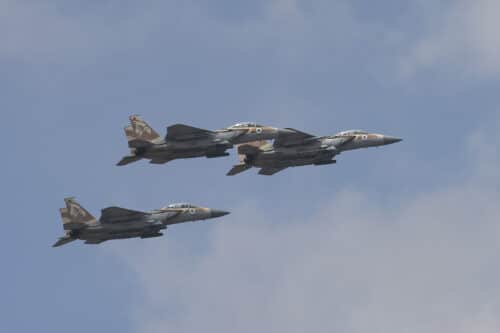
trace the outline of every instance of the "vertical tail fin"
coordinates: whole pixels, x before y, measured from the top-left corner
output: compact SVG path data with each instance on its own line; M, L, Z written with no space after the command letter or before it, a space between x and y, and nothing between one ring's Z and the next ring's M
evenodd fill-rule
M144 147L153 144L161 139L158 133L137 115L133 115L129 117L131 124L125 128L125 132L127 139L129 143L129 147L133 148Z
M81 229L88 226L92 226L97 224L97 220L84 208L76 202L74 198L64 198L66 207L60 209L61 216L64 230L72 230Z
M130 155L124 157L116 164L120 166L126 165L137 161L141 159L141 152L145 150L146 148L162 141L162 140L158 133L137 115L133 115L129 117L131 125L124 128L125 134L127 138L129 149L130 147Z
M234 166L227 174L227 176L232 176L243 172L248 170L252 168L251 161L254 156L260 152L269 143L266 141L255 141L251 142L237 146L239 159L240 163Z

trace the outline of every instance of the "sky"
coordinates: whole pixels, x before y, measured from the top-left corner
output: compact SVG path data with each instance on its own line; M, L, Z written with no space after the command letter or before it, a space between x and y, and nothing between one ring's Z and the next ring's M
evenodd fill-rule
M500 229L500 149L500 36L500 2L493 0L379 0L272 0L240 1L218 0L124 1L0 0L0 107L3 124L4 155L0 167L3 227L0 257L3 267L0 277L0 332L87 332L92 331L151 332L278 332L491 333L500 331L500 267L498 261ZM358 128L405 138L400 144L342 154L334 166L293 168L271 177L257 176L255 169L233 178L224 175L237 161L236 154L224 158L179 160L160 166L139 162L122 168L114 165L128 151L123 130L130 114L139 114L162 134L170 124L183 123L209 129L222 128L245 120L322 135ZM100 209L114 205L147 211L178 201L232 211L226 218L170 227L164 237L145 240L131 239L90 246L75 242L57 249L50 247L63 232L58 210L66 196L73 196L98 218Z

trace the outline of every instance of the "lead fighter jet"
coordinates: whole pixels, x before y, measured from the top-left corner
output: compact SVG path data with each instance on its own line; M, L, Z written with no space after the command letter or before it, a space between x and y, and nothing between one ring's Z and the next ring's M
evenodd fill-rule
M376 147L391 144L402 141L402 139L394 137L358 130L344 131L332 136L317 137L294 129L287 129L272 144L265 141L260 141L238 146L238 152L240 156L240 164L234 166L228 173L229 176L235 175L245 171L253 167L261 168L259 174L264 175L272 175L289 167L309 165L325 165L337 163L334 157L344 151L352 150L361 148Z
M224 129L213 131L197 128L182 124L176 124L168 127L166 136L163 138L156 132L144 121L138 116L134 115L130 117L131 125L125 128L125 133L128 141L128 145L131 151L130 155L124 157L117 165L121 166L132 163L144 158L149 159L151 164L163 164L175 159L201 157L212 158L230 155L225 151L231 149L234 144L240 144L260 140L268 140L275 139L282 130L274 127L264 126L253 123L239 123Z
M85 241L85 244L99 244L107 240L133 238L135 237L146 238L158 237L163 235L160 231L166 229L169 225L193 221L215 218L227 215L229 212L207 208L198 207L190 204L172 204L160 209L148 212L143 212L117 207L109 207L102 210L100 219L96 220L89 212L75 201L74 198L65 198L66 207L60 209L65 235L56 242L52 247L58 247L78 239Z

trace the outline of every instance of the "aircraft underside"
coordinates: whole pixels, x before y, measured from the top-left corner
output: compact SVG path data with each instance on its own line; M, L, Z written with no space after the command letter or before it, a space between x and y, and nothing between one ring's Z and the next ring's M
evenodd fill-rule
M200 148L170 149L166 149L153 151L137 152L143 157L154 161L155 160L161 161L163 160L168 161L176 159L204 157L212 158L213 157L220 157L230 155L225 151L229 148L224 145L213 145L209 146Z
M131 229L117 228L113 228L97 230L84 230L81 232L76 231L71 235L74 237L85 241L89 244L97 244L103 242L107 240L119 239L140 238L147 238L158 237L164 235L159 231L167 228L164 225L152 227L151 226L145 227L139 227Z
M262 155L257 159L253 161L250 158L249 163L256 167L265 168L271 167L272 168L282 168L299 166L312 165L316 165L335 164L334 156L336 155L330 152L326 153L316 153L309 153L290 155L272 155L266 156Z

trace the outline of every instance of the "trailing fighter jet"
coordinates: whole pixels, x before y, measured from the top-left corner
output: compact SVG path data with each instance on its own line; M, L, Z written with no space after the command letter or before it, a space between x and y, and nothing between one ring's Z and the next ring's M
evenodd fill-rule
M117 207L109 207L102 210L100 219L96 220L92 215L72 198L65 198L66 207L60 209L65 235L56 242L52 247L58 247L78 239L85 241L85 244L99 244L107 240L133 238L135 237L146 238L158 237L163 235L160 231L166 229L169 225L193 221L209 219L224 216L229 214L229 212L207 208L198 207L190 204L172 204L160 209L148 212L143 212Z
M362 148L374 147L386 145L402 141L402 139L394 137L357 130L352 130L341 132L333 136L316 137L316 136L292 129L285 129L272 144L263 140L238 146L238 151L240 158L240 164L234 166L228 173L229 176L235 175L245 171L253 167L261 168L259 174L264 175L272 175L289 167L309 165L325 165L337 163L334 157L344 151Z
M240 123L224 129L213 131L197 128L181 124L176 124L168 127L165 138L161 138L159 134L152 129L147 123L137 116L133 114L130 118L131 125L125 128L125 132L131 152L130 156L125 156L117 165L122 166L139 160L143 158L149 159L151 164L163 164L175 159L202 157L212 158L230 155L225 151L231 149L234 144L240 144L260 140L268 140L276 138L282 130L272 127L264 126L253 123Z

